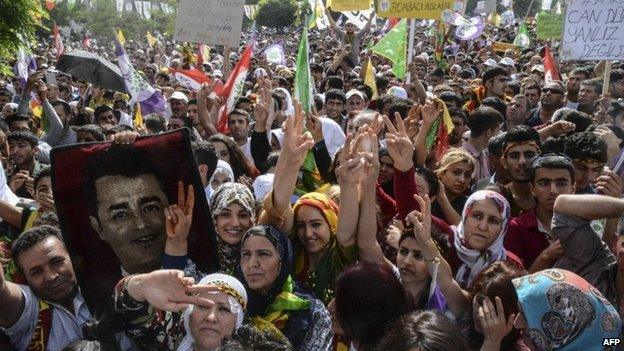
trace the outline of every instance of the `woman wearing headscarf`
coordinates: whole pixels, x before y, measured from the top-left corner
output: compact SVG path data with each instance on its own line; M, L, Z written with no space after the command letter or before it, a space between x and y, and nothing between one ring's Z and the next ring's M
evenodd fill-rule
M301 105L297 104L297 111L295 117L287 119L284 140L276 168L272 191L265 197L263 209L259 220L259 224L270 224L289 234L293 244L295 255L294 273L297 279L308 286L320 300L327 304L332 299L336 279L342 269L357 259L356 232L359 213L358 207L357 172L350 171L356 162L342 162L339 169L340 177L341 198L340 207L325 194L317 192L309 192L301 196L291 207L291 200L297 181L300 177L301 169L313 143L311 135L303 133L304 118L301 109ZM345 158L347 153L343 152Z
M454 234L453 242L456 253L461 262L455 278L462 288L471 286L474 279L482 270L494 262L502 260L507 260L522 268L521 260L503 247L504 238L507 231L507 225L510 218L510 206L505 197L496 192L488 190L482 190L474 193L468 198L462 213L462 219L458 226L452 226Z
M234 182L221 184L212 196L210 203L210 209L213 217L216 233L217 250L220 267L223 272L230 273L234 271L240 250L240 242L243 235L248 229L254 225L256 221L255 210L255 203L253 195L247 186Z
M515 319L514 326L520 330L524 342L533 351L554 350L603 350L603 340L620 340L622 327L620 317L615 309L598 290L581 277L569 271L557 269L548 269L513 280L520 310Z
M221 184L235 181L234 174L232 169L230 165L226 162L222 160L218 160L217 165L214 172L209 181L210 188L212 189L213 194Z
M241 242L241 249L240 260L235 273L243 282L249 296L248 317L251 323L261 329L271 331L277 335L281 335L289 340L297 350L330 350L332 345L331 322L329 314L323 303L310 292L306 291L291 275L293 254L292 247L288 238L275 227L264 225L251 228L244 236Z
M113 308L126 333L144 349L162 349L182 351L212 351L221 346L221 342L242 325L247 301L247 296L244 286L235 277L217 273L206 276L196 285L192 285L192 278L185 278L183 272L174 270L158 270L146 274L132 275L123 279L117 284L113 297Z

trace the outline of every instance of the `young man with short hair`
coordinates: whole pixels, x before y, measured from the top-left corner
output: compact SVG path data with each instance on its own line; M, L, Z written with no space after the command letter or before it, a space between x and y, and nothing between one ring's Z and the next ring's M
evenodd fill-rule
M502 67L498 66L494 66L487 69L482 75L482 79L483 85L478 87L472 91L471 99L462 107L468 112L471 112L481 105L482 100L488 97L497 97L503 100L507 101L507 97L505 96L505 92L509 79L509 73Z
M490 107L479 107L470 113L468 124L471 130L469 139L463 143L462 148L475 158L477 162L473 176L473 181L477 181L480 179L491 176L488 159L486 151L490 138L496 135L500 132L500 126L503 121L503 116L497 111Z
M37 152L37 146L39 141L37 137L29 131L18 131L14 132L10 132L7 136L9 147L9 156L14 166L9 185L11 189L17 196L25 198L32 198L27 188L27 184L32 181L34 176L40 171L42 166L37 160L35 156Z
M596 107L596 102L600 97L602 92L602 88L603 84L602 79L595 78L593 79L585 80L581 82L580 87L578 101L579 102L577 110L584 112L590 115L593 114Z
M592 194L596 192L594 185L598 176L602 173L607 162L607 147L606 143L593 133L589 132L576 133L569 137L566 143L566 153L573 161L575 172L575 180L576 193L580 194L584 194L588 193Z
M505 248L519 256L523 261L529 272L533 272L552 267L555 261L561 257L563 253L559 241L551 233L551 225L555 200L559 195L568 194L573 194L575 190L574 177L574 168L571 160L563 155L551 153L535 157L529 169L530 191L536 202L536 207L510 220L504 244Z
M578 101L580 86L581 82L590 78L591 72L583 67L577 67L572 69L568 75L568 79L566 82L566 87L567 93L566 97L567 101L566 107L574 109L577 109L578 105Z
M529 168L534 157L540 154L541 141L540 137L535 129L525 126L519 126L507 132L503 146L502 162L504 168L508 171L512 181L506 186L512 195L511 208L512 216L517 216L522 212L532 209L535 205L534 199L531 195L529 183Z

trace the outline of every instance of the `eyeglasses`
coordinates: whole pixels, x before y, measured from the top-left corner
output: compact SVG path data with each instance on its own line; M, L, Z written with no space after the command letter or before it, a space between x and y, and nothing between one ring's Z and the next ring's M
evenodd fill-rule
M546 93L550 92L552 94L563 94L563 91L556 89L550 88L546 88L541 91L544 93Z

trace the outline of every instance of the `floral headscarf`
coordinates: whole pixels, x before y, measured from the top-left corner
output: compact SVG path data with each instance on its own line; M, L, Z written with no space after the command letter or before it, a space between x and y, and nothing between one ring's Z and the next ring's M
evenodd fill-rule
M250 213L252 224L255 223L255 204L253 195L247 186L234 182L229 182L221 185L213 194L210 203L210 209L216 226L216 220L218 215L229 206L234 203L238 204ZM240 243L236 244L230 244L224 241L217 232L216 237L219 261L222 271L227 272L232 272L236 266L236 261L240 251Z
M462 220L458 226L453 226L454 234L454 244L457 254L463 263L464 263L457 272L456 279L460 285L466 287L471 285L475 277L485 268L489 266L493 262L506 259L506 252L503 246L504 238L507 231L507 224L510 217L510 206L507 200L503 196L496 192L487 190L482 190L474 193L468 198L462 213ZM466 219L470 212L474 203L482 200L493 200L497 205L500 211L502 218L502 230L496 239L484 253L470 248L466 246L464 235L464 227Z
M620 337L621 320L616 310L598 290L582 278L569 271L557 269L548 269L512 280L525 318L527 322L529 336L534 346L540 350L580 350L587 349L589 345L598 345L603 339ZM599 345L588 349L598 349Z
M201 279L198 285L213 285L217 288L218 292L224 293L228 295L228 299L232 313L236 314L236 329L243 325L244 313L247 302L247 294L243 285L238 279L226 274L215 273L207 276ZM182 316L186 333L177 350L180 351L190 351L194 350L193 345L195 341L191 333L190 326L190 316L194 310L194 305L189 305L184 312Z
M336 233L338 222L338 205L325 194L316 192L310 192L299 198L293 207L294 214L297 215L299 208L303 205L308 205L317 209L321 212L328 223L332 235L333 237Z

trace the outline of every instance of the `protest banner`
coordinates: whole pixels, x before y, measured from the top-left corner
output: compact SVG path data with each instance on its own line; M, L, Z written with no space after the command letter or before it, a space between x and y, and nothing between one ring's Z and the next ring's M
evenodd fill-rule
M492 48L497 52L504 52L509 49L513 49L517 51L521 50L520 49L519 47L511 43L495 42L492 43Z
M349 11L353 11L368 10L371 4L371 0L332 0L328 2L328 7L333 11L338 12Z
M268 62L276 64L283 65L286 63L285 55L284 54L283 43L279 42L268 47L263 52L265 57Z
M229 47L239 47L244 11L244 0L181 0L176 19L174 35L174 40L213 45L223 45Z
M623 57L624 53L624 10L619 1L585 0L567 0L563 32L562 45L560 53L561 58L565 60L619 60Z
M483 14L492 13L496 12L496 6L497 8L496 0L483 0L481 1L477 1L477 5L474 12L476 14Z
M73 264L81 291L91 311L100 312L106 309L115 285L124 275L148 272L161 267L166 238L165 217L164 209L172 204L179 204L180 198L189 199L187 191L193 189L194 199L192 224L187 238L189 259L196 265L197 270L208 273L219 269L215 239L216 235L210 211L191 147L190 133L186 128L171 132L139 138L131 145L123 145L107 142L74 144L55 148L51 153L53 187L58 216L65 242Z
M542 12L538 13L537 20L537 39L561 39L563 28L563 14L559 14L548 12Z
M403 0L380 0L377 4L376 13L377 11L378 16L386 18L400 18L423 19L433 19L437 20L441 18L442 12L444 9L456 10L456 1L452 0L427 0L423 1Z

